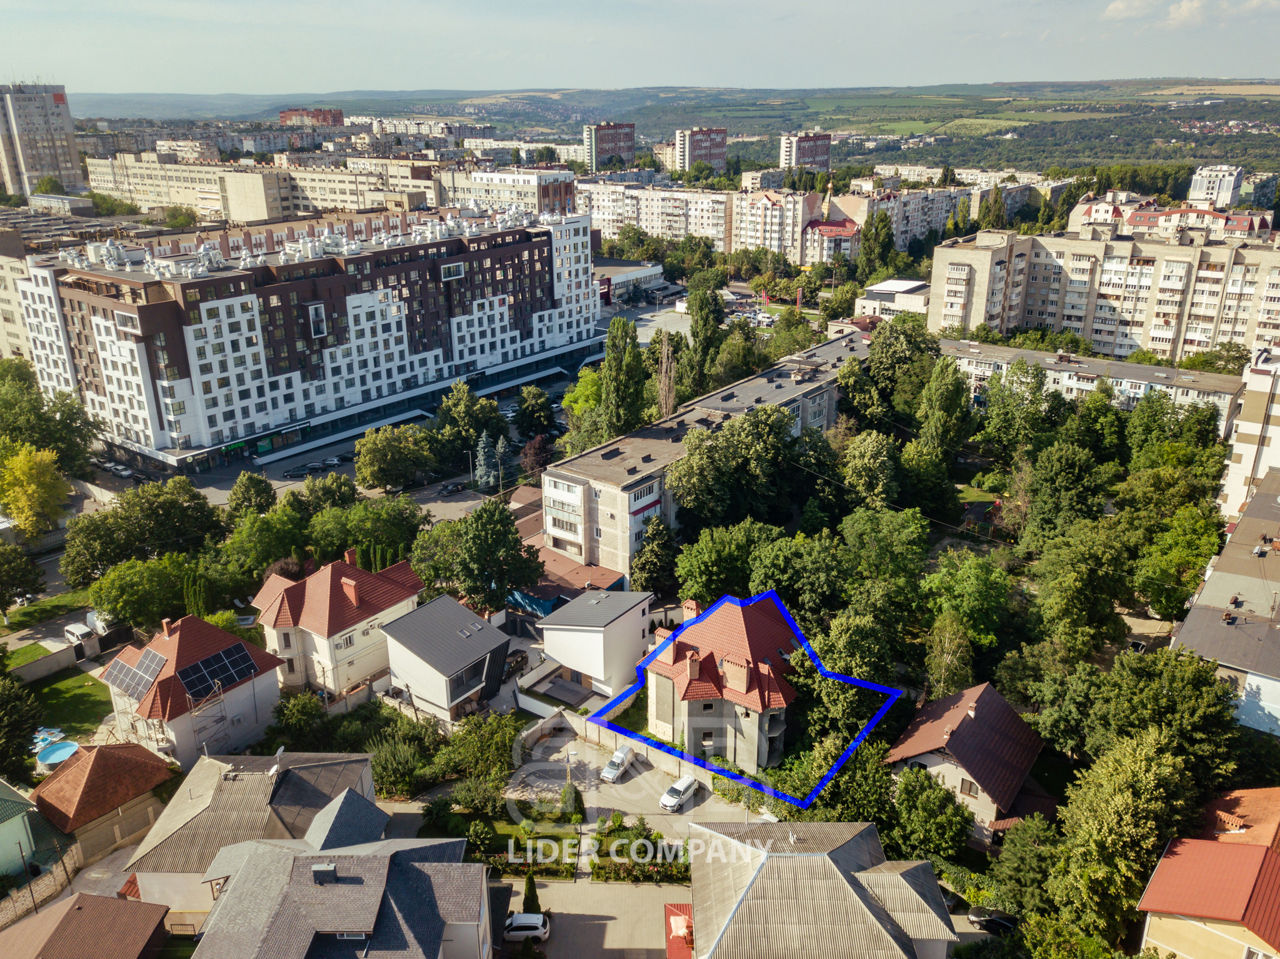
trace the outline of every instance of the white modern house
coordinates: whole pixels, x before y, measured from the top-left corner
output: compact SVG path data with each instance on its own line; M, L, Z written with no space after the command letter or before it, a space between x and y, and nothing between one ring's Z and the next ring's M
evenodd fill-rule
M476 613L449 596L443 595L382 626L387 639L391 687L401 691L415 708L428 712L443 720L452 721L478 708L480 702L492 699L501 685L510 638Z
M375 573L357 567L355 550L348 550L344 559L326 565L297 583L275 573L268 578L251 604L260 611L258 623L263 626L267 649L280 659L279 684L289 690L309 686L339 696L362 684L385 678L389 667L386 638L380 627L415 608L423 585L406 560Z
M636 665L645 654L648 643L649 613L653 595L648 592L590 590L545 616L537 625L543 637L545 655L562 665L562 678L606 696L615 695L637 680Z
M116 731L122 741L138 743L189 770L202 753L225 753L239 750L260 739L271 720L280 695L275 671L281 664L280 658L192 615L173 622L165 620L161 630L145 648L125 647L104 671L101 679L110 688Z

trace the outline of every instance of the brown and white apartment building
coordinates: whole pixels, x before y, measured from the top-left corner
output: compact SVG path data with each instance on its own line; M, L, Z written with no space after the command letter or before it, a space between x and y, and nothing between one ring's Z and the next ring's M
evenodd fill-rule
M592 275L588 218L517 215L488 218L441 215L410 222L404 217L352 218L339 223L346 231L306 236L293 224L221 234L189 251L166 237L147 247L109 241L32 263L30 280L18 282L34 363L42 389L74 391L103 423L107 441L170 465L200 467L223 456L263 455L289 443L417 410L425 394L437 394L462 378L479 391L514 385L558 369L569 374L600 353L599 294Z
M583 125L583 143L586 149L588 170L594 173L599 167L604 166L611 157L619 157L624 166L630 167L635 161L635 123L609 123Z

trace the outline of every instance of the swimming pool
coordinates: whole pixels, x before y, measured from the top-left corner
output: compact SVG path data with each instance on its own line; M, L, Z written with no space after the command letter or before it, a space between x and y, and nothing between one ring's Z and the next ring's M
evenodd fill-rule
M56 743L47 747L37 755L37 761L47 766L55 766L66 760L78 750L78 743L70 741Z

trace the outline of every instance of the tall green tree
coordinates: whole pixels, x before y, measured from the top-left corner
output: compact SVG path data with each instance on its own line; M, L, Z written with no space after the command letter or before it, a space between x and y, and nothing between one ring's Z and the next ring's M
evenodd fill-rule
M827 629L833 617L846 606L849 597L851 560L843 543L829 531L824 530L812 536L801 533L792 538L783 538L760 546L752 553L749 589L752 596L773 589L808 637Z
M1046 887L1063 918L1083 931L1117 944L1137 915L1136 904L1167 842L1189 823L1195 795L1194 784L1182 758L1169 751L1167 739L1158 729L1148 729L1133 737L1119 740L1080 776L1068 792L1068 802L1059 815L1063 834L1062 855Z
M31 560L22 549L13 544L3 543L0 547L0 614L8 626L8 611L19 597L42 592L44 588L44 574L40 567Z
M895 795L896 822L885 838L899 858L918 859L931 857L952 858L964 847L973 825L973 812L958 802L953 793L926 770L907 768L898 777Z
M928 681L928 694L930 699L939 699L956 693L973 685L973 641L968 626L957 612L949 609L937 617L925 640L926 656L925 664Z
M1029 552L1034 552L1075 522L1095 518L1101 514L1105 501L1106 477L1089 451L1069 443L1059 441L1046 449L1036 458L1027 488L1027 521L1020 538L1020 547Z
M618 314L611 320L605 347L605 357L600 369L601 387L601 408L605 430L613 437L633 431L642 424L645 375L634 322Z
M274 486L264 474L242 471L233 485L228 495L227 510L230 517L234 520L247 513L263 513L275 506L277 498Z
M691 599L706 607L722 596L729 595L738 598L750 597L751 557L757 547L781 538L783 534L781 527L764 524L752 519L747 519L733 526L704 528L695 541L684 546L677 557L675 569L681 598Z
M920 425L918 436L919 442L938 451L949 459L968 437L970 413L970 390L966 380L952 357L943 357L934 363L929 380L921 394L915 416Z
M21 783L29 781L32 767L28 765L30 744L43 717L43 710L35 698L26 687L7 674L0 673L0 776L8 781ZM0 660L3 660L3 644L0 644Z
M688 306L691 321L690 333L691 345L689 352L691 385L695 394L703 393L706 382L707 368L712 360L718 353L725 313L724 301L717 291L701 290L689 295Z
M457 380L440 403L434 439L438 458L442 464L460 470L467 466L466 452L477 448L482 434L487 434L492 442L509 433L509 424L500 411L497 403L494 399L478 397L465 381Z
M1221 543L1223 520L1215 507L1203 504L1183 506L1174 513L1164 530L1142 548L1135 569L1135 587L1160 617L1170 620L1182 618L1186 611L1186 603L1198 585L1208 562L1217 553Z
M1047 892L1047 884L1060 856L1060 837L1056 828L1039 813L1033 813L1016 824L1007 831L998 856L991 856L990 876L1000 891L1001 898L1014 905L1018 915L1044 915L1052 912L1054 904Z
M437 463L432 432L420 425L411 423L399 426L391 425L369 430L355 444L356 463L355 478L359 486L369 489L383 487L401 486L436 468Z
M527 439L537 436L550 434L556 429L556 423L548 395L540 388L534 385L527 385L522 388L521 395L514 422L520 435Z
M1017 459L1031 452L1056 425L1051 418L1050 405L1046 384L1046 370L1038 365L1030 364L1019 358L1004 371L994 374L987 382L982 393L984 410L981 429L975 438L996 461L1007 468Z
M128 560L115 566L90 587L89 594L91 605L110 621L126 623L147 631L156 631L164 619L181 617L185 612L185 581L193 562L187 556L171 553L158 558L146 560Z
M934 571L926 576L921 584L931 611L939 617L948 612L955 613L973 641L985 647L994 647L1008 618L1013 579L991 556L964 550L949 549L939 556Z
M852 500L857 506L875 509L885 509L899 497L899 453L896 445L890 437L875 431L866 431L855 435L845 448L843 459L843 476Z
M55 527L66 509L66 501L71 492L71 485L64 480L59 470L56 451L48 449L39 450L27 443L21 443L11 449L0 464L0 504L18 532L29 539L37 537Z
M676 568L677 548L672 532L659 515L655 515L646 520L643 543L632 559L630 574L632 589L652 592L659 597L673 597L677 590Z
M461 595L488 611L498 611L506 608L508 596L515 590L533 586L543 576L544 568L535 547L524 545L520 538L512 511L501 500L491 499L484 502L460 522L460 529L456 545L456 584Z

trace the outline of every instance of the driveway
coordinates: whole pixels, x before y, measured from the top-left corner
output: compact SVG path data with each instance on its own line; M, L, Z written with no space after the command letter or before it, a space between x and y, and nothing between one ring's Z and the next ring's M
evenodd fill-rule
M703 788L676 813L661 810L659 799L675 780L638 758L622 781L616 784L601 783L599 773L612 754L563 732L543 740L534 746L530 759L517 771L515 782L543 797L558 797L565 780L567 765L586 806L585 824L590 825L618 810L628 817L643 815L650 827L671 838L687 838L690 822L742 822L758 818L742 806L731 803Z
M14 650L36 642L50 642L55 649L65 644L64 631L66 626L75 623L85 623L86 609L79 609L55 618L37 623L28 628L0 637L0 641L4 642L9 648Z
M664 904L670 902L690 902L691 892L686 886L618 883L598 883L581 879L575 882L538 882L538 896L541 907L552 914L552 933L544 948L548 959L662 959L665 955ZM521 907L523 884L516 881L511 909L519 911ZM506 954L515 956L519 950L508 947Z
M117 893L131 873L124 866L132 857L138 848L138 844L132 844L116 851L76 873L69 887L60 894L54 902L81 892L115 899Z

